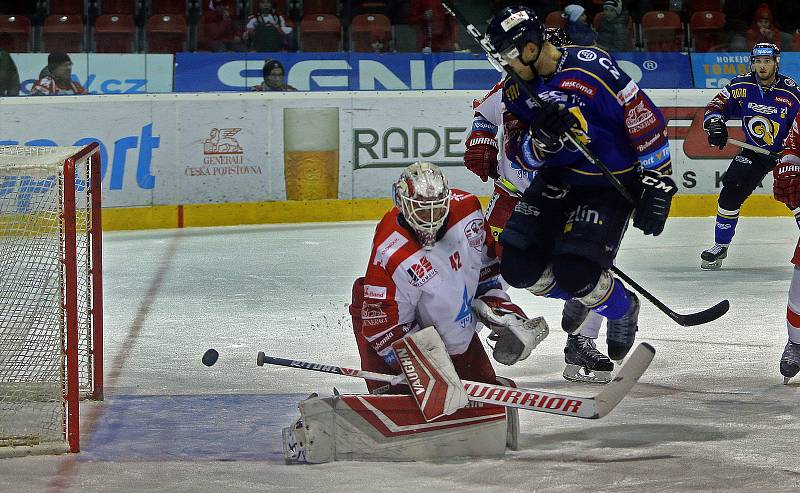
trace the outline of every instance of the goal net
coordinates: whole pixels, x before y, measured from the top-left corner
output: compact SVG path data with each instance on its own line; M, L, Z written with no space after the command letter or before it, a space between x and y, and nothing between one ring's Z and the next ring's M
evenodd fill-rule
M83 147L44 147L0 146L0 456L63 450L79 451L79 398L102 399L102 322L100 172L100 156L97 143Z

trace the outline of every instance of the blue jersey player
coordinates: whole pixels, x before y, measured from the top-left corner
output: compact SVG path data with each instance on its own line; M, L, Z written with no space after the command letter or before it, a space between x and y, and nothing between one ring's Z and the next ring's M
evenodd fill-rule
M735 156L723 177L722 186L718 200L718 208L715 229L715 245L701 253L701 268L705 270L720 269L735 232L741 206L777 163L777 153L781 151L783 142L800 107L800 93L794 80L778 73L780 58L780 50L776 45L769 43L757 43L751 51L751 73L736 77L715 96L705 109L704 128L708 134L708 141L711 146L724 147L728 139L726 121L731 118L740 118L747 143L772 152L772 156L745 149ZM796 218L800 224L800 208L794 210Z
M542 296L579 299L584 308L573 313L576 318L585 317L590 309L607 318L608 351L610 359L622 360L634 343L639 309L639 299L609 272L632 213L635 227L655 236L662 232L677 185L669 176L671 163L664 118L654 104L620 68L609 54L597 48L574 46L558 48L543 39L543 24L528 7L507 7L491 19L487 32L490 43L506 63L542 102L536 102L510 77L504 87L506 150L511 159L537 172L499 238L503 246L501 273L508 283ZM632 205L580 151L563 137L569 133L593 151L628 190L638 203Z

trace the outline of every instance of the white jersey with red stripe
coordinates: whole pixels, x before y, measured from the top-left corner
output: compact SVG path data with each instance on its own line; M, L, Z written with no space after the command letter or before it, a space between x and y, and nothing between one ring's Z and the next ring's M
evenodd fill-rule
M502 97L503 80L500 80L482 99L473 101L473 107L476 117L480 114L485 119L498 128L496 136L499 149L497 171L500 177L511 183L520 193L527 189L533 177L533 172L524 168L511 160L506 156L502 133L503 125L503 115L505 108Z
M472 298L490 289L500 289L499 264L494 252L494 240L489 232L478 200L474 195L452 188L451 202L445 232L430 250L425 250L409 229L401 223L398 209L394 208L386 214L377 226L368 267L364 282L364 302L362 310L362 334L382 357L390 352L390 344L400 336L433 325L439 333L449 354L456 355L466 351L476 331L477 321L471 310Z

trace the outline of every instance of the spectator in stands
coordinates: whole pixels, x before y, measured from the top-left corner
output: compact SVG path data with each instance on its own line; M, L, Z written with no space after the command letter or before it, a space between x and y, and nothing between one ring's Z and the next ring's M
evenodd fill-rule
M276 32L281 40L282 48L286 50L296 51L296 45L292 36L293 28L287 25L285 19L272 4L270 0L260 0L258 10L254 15L250 16L246 25L244 36L251 46L256 51L272 51L263 47L262 39L270 39Z
M611 52L620 52L633 51L633 41L629 25L631 22L630 14L623 7L622 0L606 0L603 4L603 12L598 25L597 44Z
M285 71L283 66L278 60L266 59L262 72L263 76L263 82L260 84L255 86L250 90L264 92L279 91L286 92L297 91L297 89L287 84L285 78Z
M458 29L454 18L445 12L440 0L412 0L408 16L408 23L417 27L417 41L418 49L424 53L448 51L456 51L460 49L458 42Z
M238 52L246 51L246 47L239 36L240 27L231 14L231 7L226 0L210 0L207 10L200 20L200 27L198 37L198 50L218 52L233 51Z
M3 50L0 50L0 97L9 96L18 96L20 89L20 82L17 68L9 53Z
M78 82L72 79L72 62L70 58L66 53L60 52L54 52L49 54L45 75L34 83L31 91L31 95L78 95L87 94L86 89Z
M566 24L565 28L573 43L577 45L581 45L590 46L596 43L597 34L588 23L584 7L574 4L569 4L564 9L564 16L566 19Z
M751 26L747 32L747 37L748 49L750 49L757 43L765 42L774 44L781 48L782 42L780 32L775 26L772 12L767 3L761 3L757 9Z

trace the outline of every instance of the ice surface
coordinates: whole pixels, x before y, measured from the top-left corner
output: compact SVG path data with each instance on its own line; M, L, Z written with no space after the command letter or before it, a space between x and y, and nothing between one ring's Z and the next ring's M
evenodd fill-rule
M316 466L285 466L279 456L279 427L290 423L296 402L306 393L362 392L363 382L345 377L255 364L256 352L353 367L359 362L346 309L353 279L365 271L374 223L360 223L296 226L272 226L110 233L105 234L106 402L83 404L84 429L82 454L0 460L0 491L193 491L491 491L800 491L800 464L796 459L800 434L800 386L783 386L777 363L786 339L785 303L792 267L789 261L799 234L792 218L743 218L722 271L706 272L699 270L699 253L712 244L713 219L671 219L663 236L653 239L631 228L619 254L618 266L679 312L699 310L728 297L732 310L720 320L700 327L681 328L642 299L639 340L650 342L657 350L655 361L631 394L607 417L596 422L521 411L521 449L497 460L456 460L443 463L335 463ZM527 360L514 367L496 367L523 386L588 396L600 387L567 382L561 376L565 336L555 329ZM511 296L531 315L542 315L557 329L561 305L515 290ZM201 364L201 355L211 346L220 351L219 362L209 369ZM605 350L603 329L598 347Z

